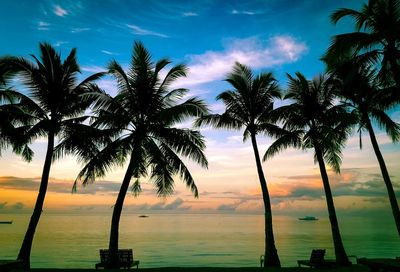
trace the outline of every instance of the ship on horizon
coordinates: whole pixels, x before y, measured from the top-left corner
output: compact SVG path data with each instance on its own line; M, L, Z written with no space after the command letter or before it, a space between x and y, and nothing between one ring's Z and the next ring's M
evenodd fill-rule
M312 221L318 220L319 219L313 216L306 216L304 217L298 218L299 220Z

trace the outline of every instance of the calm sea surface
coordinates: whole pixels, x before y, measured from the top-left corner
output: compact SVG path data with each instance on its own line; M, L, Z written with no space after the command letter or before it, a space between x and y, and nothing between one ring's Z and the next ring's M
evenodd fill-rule
M259 255L263 252L264 236L263 215L240 215L168 214L153 214L146 218L141 218L133 214L123 214L120 227L120 248L133 248L137 259L139 259L142 267L187 266L259 266ZM32 251L32 267L94 268L94 264L99 260L98 248L106 248L108 244L110 217L105 215L65 215L43 214L36 234ZM283 266L295 266L298 259L308 259L312 248L327 248L327 258L333 258L334 254L329 223L327 218L321 218L317 221L301 221L294 217L274 216L274 227L277 248ZM400 256L400 239L397 234L392 218L377 219L361 217L342 217L340 221L342 236L348 255L355 255L359 257L391 257ZM13 219L13 225L0 225L0 259L16 258L30 215L10 215L0 214L0 220Z

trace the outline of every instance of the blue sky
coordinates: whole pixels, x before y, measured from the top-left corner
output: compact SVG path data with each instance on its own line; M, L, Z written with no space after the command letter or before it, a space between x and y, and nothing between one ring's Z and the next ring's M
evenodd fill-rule
M156 59L167 56L175 61L190 64L193 56L203 56L207 52L224 53L236 42L252 39L251 43L258 43L263 50L272 45L268 42L275 37L291 38L294 45L304 45L304 50L295 51L295 61L285 61L278 65L269 68L276 71L279 78L285 73L300 70L308 76L321 72L324 68L318 59L326 48L332 35L350 29L344 22L335 27L329 21L328 15L335 9L345 6L349 7L349 1L280 1L276 0L250 1L130 1L111 0L107 1L23 1L2 1L0 14L3 21L0 29L3 40L0 48L2 54L26 55L37 52L38 42L46 41L59 48L65 54L73 47L78 47L78 60L82 66L104 66L112 57L124 63L129 61L133 40L141 40ZM351 7L359 7L363 1L350 1ZM259 67L268 66L267 62Z
M142 41L156 60L168 56L175 64L184 63L190 68L188 77L176 84L190 89L192 94L200 96L208 102L212 110L219 112L224 108L214 100L216 95L229 87L223 80L236 60L251 66L257 72L271 70L284 88L286 81L286 73L302 72L308 79L325 70L319 59L329 45L332 35L353 30L351 22L343 19L336 27L330 23L329 16L333 11L342 7L359 9L364 1L271 0L231 1L204 0L200 1L157 1L89 0L75 1L36 0L0 1L0 34L2 38L0 45L0 55L15 55L27 57L31 54L38 54L38 43L46 41L56 47L64 57L76 46L83 76L102 70L111 59L115 59L126 68L129 64L134 41ZM252 151L249 143L243 144L241 132L229 132L204 129L203 133L207 138L207 154L210 164L209 171L190 165L200 191L200 200L194 200L186 189L178 181L176 194L168 200L156 200L149 184L141 199L128 198L128 204L144 207L164 207L174 203L184 210L243 211L249 210L259 212L262 208L258 182ZM311 152L290 150L264 164L267 178L272 189L273 209L278 211L320 209L324 204L318 170L314 164ZM366 134L363 151L358 151L358 140L356 136L352 137L344 154L342 176L332 175L332 184L338 195L339 208L346 210L356 207L360 210L369 207L388 208L384 189L379 178L380 173ZM37 155L31 164L23 162L10 152L4 152L0 169L0 186L9 190L0 191L0 210L6 207L31 207L41 170L45 149L45 139L33 144ZM65 205L97 205L101 203L112 204L114 196L124 172L124 168L115 170L103 183L94 185L82 194L94 196L74 202L79 196L68 196ZM55 207L60 195L67 193L80 168L73 157L54 164L51 174L54 185L50 186L48 200ZM400 147L391 143L379 129L378 138L395 184L399 183L398 163ZM115 84L111 78L104 78L98 83L111 94L115 93ZM263 153L272 140L260 138L260 148ZM400 121L399 111L394 110L392 116L395 120ZM108 198L102 198L106 191L110 192Z

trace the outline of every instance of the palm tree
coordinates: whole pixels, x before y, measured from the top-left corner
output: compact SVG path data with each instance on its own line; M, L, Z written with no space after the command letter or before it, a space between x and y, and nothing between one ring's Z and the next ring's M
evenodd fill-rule
M272 223L272 216L270 199L266 179L263 172L262 165L257 144L256 136L260 133L267 134L274 134L279 132L279 128L273 124L268 122L269 113L273 110L273 99L280 96L279 88L272 74L273 73L263 73L255 77L250 68L239 63L235 63L232 73L228 74L226 80L235 89L224 91L217 96L217 100L222 100L226 108L224 113L220 114L211 114L198 119L196 122L197 126L210 125L216 128L221 128L239 130L244 128L244 141L250 138L255 156L257 170L262 192L265 212L265 250L264 267L280 267L280 262L275 245Z
M347 33L334 36L332 43L324 57L331 67L335 66L339 56L350 53L358 54L359 58L366 60L368 62L373 62L380 61L379 66L381 69L379 75L381 79L389 80L393 80L400 89L400 65L399 61L400 57L400 0L369 0L367 4L364 4L360 11L346 8L341 8L331 14L331 21L335 24L343 18L348 17L352 18L355 23L356 32Z
M400 235L400 212L399 207L388 170L378 144L372 124L372 120L376 121L380 128L384 129L394 143L400 141L400 125L392 120L384 111L389 110L398 104L400 100L399 93L394 92L395 87L382 87L377 78L377 71L369 66L350 60L335 68L335 76L341 80L341 85L338 93L346 106L350 108L357 117L357 123L360 134L360 147L362 147L361 142L361 134L363 130L367 130L369 134L372 145L379 164L384 182L386 186L394 218L399 235Z
M289 87L284 99L291 99L293 103L276 109L273 114L275 122L283 122L283 129L287 131L286 133L281 135L268 149L264 156L264 160L289 147L304 149L310 148L314 148L314 160L318 163L325 193L334 245L337 265L349 265L350 263L346 254L341 237L328 176L325 164L325 160L336 172L340 172L341 154L341 150L348 135L350 133L349 124L351 120L344 107L338 105L334 105L334 89L330 83L322 76L309 81L300 73L296 73L296 79L288 74L289 82Z
M30 264L30 255L34 236L41 214L46 193L53 156L55 140L56 136L75 123L79 123L84 121L86 117L82 115L91 103L81 100L81 95L91 90L93 86L92 81L98 79L103 73L96 74L89 77L78 84L77 80L77 76L80 71L77 63L76 54L76 49L72 49L67 58L62 62L61 57L50 44L44 43L40 43L40 59L33 55L34 63L24 58L12 57L8 57L4 62L5 67L11 71L16 72L20 79L29 89L29 95L19 94L20 99L20 103L19 107L29 116L30 124L28 127L24 126L24 143L29 143L40 137L47 136L47 149L41 179L39 191L34 209L20 250L17 259L22 260L25 268L29 270Z
M126 73L116 61L112 61L109 65L109 72L116 78L118 85L118 94L113 98L105 93L93 93L86 97L95 97L94 111L97 115L88 130L83 129L72 131L66 135L59 147L59 153L72 152L77 153L86 164L79 174L77 181L82 181L84 185L95 181L97 177L102 177L115 166L121 166L128 162L127 168L113 209L109 245L109 268L118 268L118 249L119 223L125 197L132 179L136 179L131 189L137 194L141 191L140 179L147 177L153 182L159 196L166 196L172 194L174 189L174 175L180 176L197 198L198 191L191 173L179 156L187 157L206 168L208 163L203 151L205 147L204 140L201 134L195 130L179 128L179 124L186 119L209 113L203 101L196 98L190 98L185 101L181 102L181 98L188 93L188 89L179 89L169 90L171 84L177 79L186 75L186 67L182 65L173 66L161 79L160 74L171 62L164 58L154 64L149 53L141 43L135 41L130 69ZM78 140L83 140L77 150L73 143Z

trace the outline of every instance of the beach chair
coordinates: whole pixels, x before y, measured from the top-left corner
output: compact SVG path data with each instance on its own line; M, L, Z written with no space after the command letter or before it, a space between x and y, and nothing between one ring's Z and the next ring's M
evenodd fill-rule
M139 262L139 261L133 259L133 250L131 249L120 249L118 250L119 264L120 268L124 268L129 269L135 265L138 270ZM101 267L105 268L109 259L109 250L107 249L101 249L99 250L100 256L100 263L95 264L95 268L97 269Z
M301 265L308 266L312 268L317 268L323 266L325 262L324 259L325 254L326 250L324 249L313 249L309 260L298 260L297 262L299 267L301 267Z

